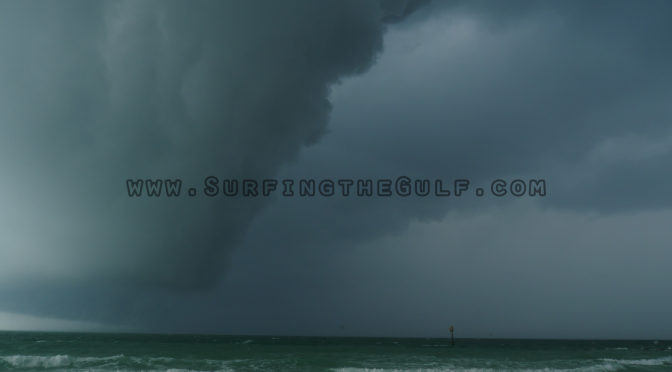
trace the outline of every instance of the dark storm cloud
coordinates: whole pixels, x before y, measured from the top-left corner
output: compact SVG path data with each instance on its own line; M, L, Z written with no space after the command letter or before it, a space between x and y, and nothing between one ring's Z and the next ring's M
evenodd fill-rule
M479 221L485 210L512 208L516 198L398 198L276 198L269 207L266 199L193 199L128 201L122 182L127 178L180 177L200 188L204 174L233 178L387 178L470 179L473 187L488 188L492 179L547 179L548 195L537 204L551 209L616 213L669 207L668 175L660 170L669 156L670 91L669 2L381 2L382 11L369 2L258 6L179 3L125 3L115 11L107 4L58 10L47 34L26 28L26 34L2 40L10 50L14 83L3 108L2 165L15 180L1 184L18 199L3 216L15 233L4 235L28 274L60 279L51 286L26 281L5 291L5 307L14 311L46 313L66 318L132 323L153 330L321 333L322 321L359 323L362 334L414 334L408 323L397 324L397 319L413 315L419 302L437 323L445 310L478 327L469 307L474 303L502 309L497 318L542 324L544 318L516 308L532 293L552 305L536 305L549 317L574 288L596 277L578 263L584 256L574 251L560 256L547 246L536 262L542 265L523 272L535 251L512 239L500 248L493 224L458 225L445 236L447 254L421 248L433 242L384 239L399 236L416 222L443 221L451 210ZM228 251L243 242L245 250L221 292L201 295L113 287L119 283L156 284L169 288L203 288L216 283ZM324 135L330 111L327 88L344 76L366 72L382 47L383 22L398 22L395 41L372 71L335 89L332 134ZM562 288L563 270L549 266L550 258L576 258L567 264L579 272L568 288ZM43 47L62 44L69 52L44 61ZM598 291L583 289L578 297L586 301L572 308L577 315ZM105 285L76 283L81 278L107 278ZM637 287L618 277L608 276L633 294ZM542 284L546 283L562 296L544 298ZM379 241L390 243L366 252L362 247ZM447 291L464 301L457 306L444 296ZM471 236L474 241L450 241L451 236ZM542 224L538 238L525 241L543 245ZM294 159L301 159L296 166L276 169ZM74 124L58 130L56 119ZM23 18L39 22L25 7ZM321 141L298 156L300 147ZM566 228L555 234L556 239L573 231ZM42 196L46 178L52 191ZM647 306L660 304L646 297Z
M405 2L394 0L380 0L381 8L385 10L388 14L382 18L382 21L386 23L399 23L406 19L407 17L431 2L431 0L409 0Z
M7 255L19 255L18 262L31 260L20 256L30 250L40 257L24 264L29 270L15 274L21 276L33 269L48 277L79 278L183 288L206 288L216 282L228 255L264 203L261 199L130 199L125 191L125 179L182 178L186 187L201 187L206 175L238 179L272 177L278 166L295 157L302 146L315 143L325 132L331 106L327 99L330 85L345 76L366 72L382 49L383 26L379 21L385 14L374 1L297 2L195 2L191 1L65 2L43 4L29 1L1 3L2 87L2 124L3 214L13 220L3 233Z
M656 136L669 136L672 113L669 108L672 64L659 64L658 55L640 53L639 39L663 30L662 3L652 3L646 11L620 3L611 8L584 9L582 4L547 3L530 5L512 2L511 9L499 18L518 19L506 27L490 28L501 4L492 9L481 3L465 3L458 14L470 14L471 23L452 17L452 33L467 35L448 45L430 32L444 32L438 26L429 28L427 46L417 56L404 52L405 45L387 48L396 57L383 60L371 73L336 90L335 103L348 109L334 112L333 132L319 147L308 150L301 166L290 170L287 178L334 178L393 179L404 174L414 179L442 179L446 184L462 177L473 182L468 197L340 198L333 200L280 200L282 207L273 208L259 219L270 232L260 235L283 245L311 250L334 245L347 249L348 243L365 241L403 231L413 219L438 221L450 210L474 213L513 202L515 198L473 198L473 190L480 186L489 192L491 182L497 179L547 179L548 197L538 200L543 207L607 213L669 207L672 200L666 190L670 183L668 173L660 171L668 160L670 147L666 143L658 144L658 152L632 158ZM604 141L625 136L640 140L618 141L605 148ZM628 17L627 26L619 20L632 11L638 14L637 22ZM631 39L622 39L623 27L633 30ZM589 13L600 28L586 21ZM407 40L413 49L418 40ZM610 159L617 149L619 158Z
M358 121L362 127L352 140L363 156L384 154L385 166L397 168L396 172L423 175L443 173L478 180L512 176L549 177L549 184L557 198L546 198L545 202L556 208L593 209L607 212L669 206L672 199L658 187L667 184L667 176L652 164L664 162L667 154L660 151L645 159L622 159L612 164L591 164L592 172L609 173L601 182L583 176L587 159L602 142L611 139L634 137L641 147L656 146L651 139L670 136L671 114L669 108L672 57L665 35L672 35L672 29L666 19L672 10L668 2L653 2L644 6L631 2L602 3L598 2L507 2L492 4L488 2L433 2L423 13L444 6L451 10L446 17L456 24L462 15L477 22L473 36L464 40L474 46L459 45L459 55L450 55L446 46L433 54L425 53L426 59L414 61L414 67L395 76L404 89L393 89L380 78L372 84L387 90L374 101L358 104L356 98L346 97L347 104L358 107L334 124ZM626 197L613 186L616 178L629 185ZM598 198L583 198L588 187ZM356 96L361 93L354 87L349 93ZM576 173L568 172L565 167L576 167ZM635 187L640 177L645 182Z
M666 332L660 328L672 303L654 294L670 279L660 262L668 257L664 224L670 214L636 215L654 209L669 209L668 173L664 171L670 151L670 68L653 47L642 49L641 40L658 40L660 50L666 45L657 35L666 29L664 3L652 3L645 9L618 2L611 8L570 3L540 3L501 10L474 2L437 14L417 13L422 22L409 16L379 62L368 74L335 89L332 131L318 146L306 150L298 164L284 169L280 176L294 179L389 178L405 175L415 178L470 179L475 187L488 188L492 179L547 179L548 195L543 199L477 197L341 198L280 198L254 221L235 273L224 296L242 307L240 319L254 319L246 329L265 332L339 335L338 324L352 323L348 335L444 335L450 320L459 321L471 337L489 329L507 337L658 337ZM401 239L417 221L448 221L446 235ZM530 208L547 208L547 214L519 210L515 205L532 202ZM629 325L614 330L610 325L618 319L628 319ZM598 222L580 216L587 212L597 212ZM422 312L426 320L415 320L416 312ZM474 315L480 306L487 317ZM446 217L449 212L459 212L459 217ZM223 321L229 329L242 329ZM579 214L554 214L553 210ZM621 219L608 215L622 213Z

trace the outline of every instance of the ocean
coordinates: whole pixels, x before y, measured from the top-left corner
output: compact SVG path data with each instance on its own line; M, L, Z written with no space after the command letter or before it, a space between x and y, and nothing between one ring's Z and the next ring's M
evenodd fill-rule
M253 336L177 335L77 333L0 332L0 371L230 371L330 371L334 372L441 371L480 372L511 371L564 371L587 372L614 371L672 371L672 341L580 340L456 339L453 347L449 339L425 338L372 338Z

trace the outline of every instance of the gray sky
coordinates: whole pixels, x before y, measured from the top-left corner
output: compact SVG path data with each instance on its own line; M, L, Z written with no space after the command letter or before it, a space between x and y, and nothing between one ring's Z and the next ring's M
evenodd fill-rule
M294 1L277 2L121 1L0 2L0 328L96 330L246 334L443 337L451 324L462 337L616 338L672 338L671 260L672 177L666 164L672 164L672 48L672 4L665 1L634 2L346 1ZM455 179L469 179L471 188L462 196L282 197L205 196L204 179L211 175L223 179L354 179L424 179L443 180L450 190ZM128 198L126 179L183 179L180 198ZM547 196L491 196L490 183L495 180L546 179ZM198 189L195 197L186 196L189 186ZM485 188L485 197L475 196L476 187Z

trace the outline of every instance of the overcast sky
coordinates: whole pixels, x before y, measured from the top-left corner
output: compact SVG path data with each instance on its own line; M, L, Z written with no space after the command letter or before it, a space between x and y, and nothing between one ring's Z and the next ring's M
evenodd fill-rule
M0 329L28 329L285 335L446 337L452 324L456 337L607 338L672 339L672 192L672 4L668 1L527 1L305 0L225 2L187 1L0 1ZM346 198L337 184L335 196L299 196L299 180L396 179L431 180L429 196L389 196L356 196L356 184ZM228 179L279 180L272 196L206 196L205 178ZM182 179L181 197L129 197L126 179ZM546 196L491 195L492 181L545 180ZM295 180L295 196L282 197L283 179ZM469 179L469 189L456 196L453 181ZM434 181L441 180L451 196L436 197Z

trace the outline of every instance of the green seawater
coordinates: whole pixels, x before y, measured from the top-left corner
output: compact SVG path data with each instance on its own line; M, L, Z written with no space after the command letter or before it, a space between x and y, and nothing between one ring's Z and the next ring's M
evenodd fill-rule
M255 336L171 335L9 332L0 332L0 371L271 371L465 371L482 372L493 371L571 371L582 372L621 371L672 371L672 341L644 341L604 340L523 340L501 339L455 339L455 345L451 346L450 339L404 338L355 338Z

